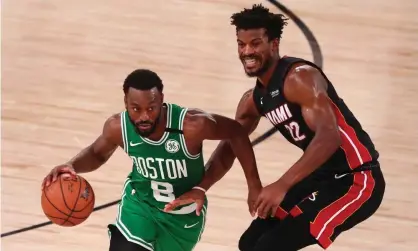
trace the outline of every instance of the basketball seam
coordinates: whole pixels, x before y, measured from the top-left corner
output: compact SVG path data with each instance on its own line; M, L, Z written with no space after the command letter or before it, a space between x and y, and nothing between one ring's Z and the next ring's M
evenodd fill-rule
M62 181L61 177L57 177L59 178L60 186L61 190L60 188L61 193L64 203L67 208L67 209L71 210L71 209L68 205L66 201L66 199L64 195L62 183Z
M73 216L70 218L78 219L79 220L83 220L87 218L88 218L88 216L86 217L77 217ZM63 220L66 218L54 217L56 216L51 216L51 217L59 219L63 219ZM69 215L65 214L63 215L67 216Z
M56 219L65 220L65 218L56 217L46 214L45 214L47 217ZM72 224L74 227L75 225L76 224L68 220L65 222L68 222ZM79 218L73 217L71 218L80 219L86 219L84 218Z
M67 205L65 197L63 191L62 182L61 177L59 177L60 187L61 193L64 203L64 204L67 208L68 210L69 208L70 212L68 215L66 213L67 218L66 219L61 225L65 224L68 220L70 217L72 213L72 209Z
M78 210L74 210L74 212L80 212L84 211L84 208L85 209L91 204L95 201L92 199L93 200L89 200L91 201L82 208L82 209ZM87 182L85 179L86 187L88 186L89 187L93 197L94 197L94 192L91 186L87 184Z
M82 180L84 180L81 176L77 176L79 177L79 192L77 196L77 200L75 202L72 211L71 209L70 217L72 217L72 215L74 212L77 204L80 198L81 188L82 184Z
M69 216L64 212L62 211L53 204L48 197L45 191L45 189L43 192L45 196L45 197L50 204L59 212L66 216Z
M79 197L81 190L81 179L83 179L79 176L78 175L79 179L79 190L76 201L75 202L73 206L73 208L69 208L66 202L65 197L63 191L62 185L62 181L60 177L60 182L61 192L64 202L65 206L72 211L66 216L68 216L67 219L61 224L65 224L71 218L73 213L74 213L74 209L76 206L79 199Z
M92 205L93 200L92 200L81 209L79 210L73 210L73 212L78 213L84 211L84 209L86 209L91 203Z

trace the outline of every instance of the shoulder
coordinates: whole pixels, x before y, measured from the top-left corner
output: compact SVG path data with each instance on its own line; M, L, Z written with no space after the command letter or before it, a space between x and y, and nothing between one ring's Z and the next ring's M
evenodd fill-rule
M252 88L244 92L239 102L236 110L236 114L235 118L238 119L246 117L256 117L260 116L260 114L256 106L256 104L254 100L254 88Z
M121 115L119 112L118 114L114 114L107 118L104 124L102 133L105 138L110 139L113 141L118 142L120 141L121 137Z
M286 77L285 82L305 83L306 81L303 80L309 80L313 78L322 77L323 79L323 77L319 69L311 65L304 63L297 63L291 67Z
M105 120L104 127L107 129L112 130L116 130L121 129L121 114L120 113L114 114L113 114Z
M187 129L193 129L202 128L205 124L206 123L211 122L209 121L215 122L213 115L201 109L195 108L188 108L184 119L184 128Z
M226 116L214 113L209 113L200 109L194 108L190 108L185 117L184 124L184 133L195 136L198 138L202 138L204 133L210 132L212 133L217 130L225 129L226 124L229 126L239 126L239 122L235 120Z
M243 107L248 107L255 104L254 101L254 88L251 88L244 92L238 104L238 108Z
M212 114L197 108L188 108L184 118L183 125L183 133L187 142L194 142L200 144L204 137L203 133L206 129L212 122L212 124L216 123L215 119Z
M284 84L284 93L287 99L291 101L295 102L301 99L305 99L310 97L314 97L320 93L326 93L327 87L327 82L320 70L308 64L304 63L298 63L292 66L287 75Z

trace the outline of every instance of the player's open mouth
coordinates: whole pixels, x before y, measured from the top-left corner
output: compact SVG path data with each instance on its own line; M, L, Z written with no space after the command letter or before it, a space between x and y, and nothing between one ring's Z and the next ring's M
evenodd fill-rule
M258 61L254 58L245 58L243 61L245 67L250 68L251 68L255 67Z

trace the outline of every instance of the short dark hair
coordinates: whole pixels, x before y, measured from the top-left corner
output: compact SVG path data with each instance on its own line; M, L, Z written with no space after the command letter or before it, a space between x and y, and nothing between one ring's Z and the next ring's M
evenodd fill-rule
M163 91L163 86L164 88L162 81L158 75L154 72L150 70L146 69L136 69L136 70L132 72L128 75L124 81L123 88L124 93L127 94L128 91L130 87L131 87L138 90L149 90L155 87L161 92Z
M246 30L250 29L254 29L265 28L269 40L276 39L280 39L283 31L283 27L287 24L286 20L288 20L284 15L280 14L275 14L270 12L268 8L262 6L262 4L254 4L251 9L244 8L242 12L234 13L231 17L231 24L236 26L236 31L242 29Z

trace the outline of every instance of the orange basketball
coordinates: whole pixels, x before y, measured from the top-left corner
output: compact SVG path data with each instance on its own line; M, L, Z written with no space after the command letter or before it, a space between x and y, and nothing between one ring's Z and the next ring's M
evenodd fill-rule
M90 215L94 209L95 199L94 191L89 183L82 177L78 175L76 177L69 174L63 174L58 177L56 181L52 183L42 191L41 202L44 214L54 223L61 226L75 226L85 221Z

